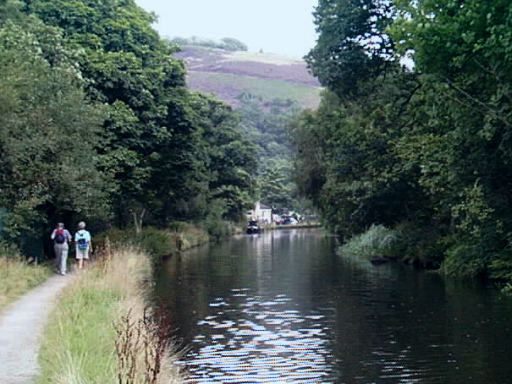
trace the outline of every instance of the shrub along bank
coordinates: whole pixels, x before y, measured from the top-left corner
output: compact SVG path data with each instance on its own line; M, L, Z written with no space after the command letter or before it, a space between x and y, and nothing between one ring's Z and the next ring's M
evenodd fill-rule
M130 245L139 247L150 255L152 260L156 263L160 262L163 258L174 255L187 250L212 241L217 241L241 231L234 223L225 221L213 220L206 220L202 227L190 223L178 221L169 224L169 229L160 229L152 227L143 228L139 233L132 229L123 230L114 228L106 231L96 237L95 242L99 248L104 248L108 246L123 246Z
M368 231L353 237L339 248L338 249L337 253L341 255L346 255L367 258L373 261L376 260L396 259L400 253L400 243L399 232L391 230L381 225L376 226L372 226Z
M102 249L108 246L125 246L127 245L139 247L150 255L150 258L156 263L169 256L175 255L180 252L209 242L211 238L207 231L186 223L180 223L178 227L166 230L149 227L144 228L138 233L131 229L126 230L112 229L104 232L96 237L95 241L98 247Z
M60 298L56 309L51 316L39 357L42 373L37 383L68 383L182 383L180 372L173 362L176 355L170 356L169 351L173 349L168 343L167 335L146 310L147 292L145 282L152 274L152 264L149 255L131 246L126 248L106 253L92 268L77 276L75 281ZM166 335L166 339L159 338L158 334Z

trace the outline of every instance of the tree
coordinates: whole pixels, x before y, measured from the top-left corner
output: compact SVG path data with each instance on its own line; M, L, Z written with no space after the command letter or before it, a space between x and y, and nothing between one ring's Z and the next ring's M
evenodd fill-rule
M259 190L259 199L266 204L274 207L278 210L294 208L299 210L302 208L297 198L297 190L292 176L293 170L293 145L289 127L302 110L296 104L288 100L280 100L264 101L253 95L245 93L239 96L240 104L236 111L240 114L242 128L250 140L256 144L258 152L259 161L257 167Z
M298 153L296 162L300 191L311 198L328 224L339 233L351 235L364 231L373 224L383 224L400 231L406 258L430 266L442 266L444 271L472 276L484 275L502 279L512 279L509 254L511 233L511 155L510 128L512 112L509 86L511 57L507 44L511 39L512 8L508 1L485 2L475 1L413 1L399 0L395 2L363 1L326 1L319 2L315 19L320 33L317 45L308 57L312 70L329 89L323 96L318 111L305 113L293 126ZM405 55L412 57L415 65L410 69L399 68L398 60Z
M200 221L209 215L213 200L227 202L226 217L238 216L254 191L250 170L253 160L253 152L242 137L235 115L230 108L211 98L189 92L185 87L184 64L172 57L175 47L162 40L151 26L155 16L142 10L132 1L86 1L2 0L0 4L1 72L0 145L2 152L0 176L0 209L4 223L3 232L14 240L23 230L39 235L47 222L64 217L68 222L78 216L106 224L115 215L115 223L121 227L133 224L138 229L145 223L166 227L169 221L183 219ZM214 164L216 171L212 173L209 168Z
M223 49L230 51L247 51L248 49L247 45L242 42L238 40L233 38L226 37L221 40L223 44Z
M386 29L393 19L394 10L391 2L384 0L320 0L314 13L316 28L319 35L317 43L305 58L311 71L319 80L321 84L327 87L341 97L357 95L360 91L358 83L378 76L385 71L389 62L393 60L393 43L387 34Z
M417 109L416 130L402 147L404 154L418 164L418 155L412 155L412 143L422 141L421 148L427 148L432 155L421 160L421 165L425 170L419 180L436 199L436 210L443 213L452 224L449 228L452 240L447 251L446 267L448 271L470 275L487 274L504 277L503 268L510 230L511 184L506 181L510 176L510 155L511 99L508 85L512 79L509 68L512 57L506 47L512 36L509 26L512 19L512 9L508 1L485 2L469 1L463 3L450 1L424 2L418 3L399 1L400 16L393 25L392 32L400 42L400 52L410 51L426 85L424 102Z
M109 115L104 127L103 138L99 149L103 166L106 171L114 173L118 188L114 201L114 208L119 226L126 226L134 220L139 227L143 217L152 224L164 226L171 219L197 219L205 215L208 208L210 175L208 169L211 154L205 148L205 127L216 124L209 108L204 108L200 97L186 90L183 63L173 58L172 54L177 47L161 39L151 26L155 16L142 10L131 0L119 2L80 1L59 0L55 1L31 0L27 7L46 22L64 30L71 46L83 49L85 54L78 63L88 85L88 92L93 99L108 104ZM250 194L251 182L240 185L234 184L241 189L240 194ZM217 129L232 129L221 123ZM237 210L241 211L242 207L238 203ZM212 145L224 145L215 141ZM226 116L232 113L225 109Z
M12 240L18 240L21 234L35 234L55 216L87 215L92 218L107 218L109 213L109 193L112 186L108 175L100 172L98 157L94 149L98 142L98 133L104 118L103 108L89 102L82 88L82 81L72 63L65 60L73 55L65 49L59 31L31 20L31 23L20 27L7 21L0 30L0 121L0 147L3 155L0 161L0 206L8 208L3 235ZM47 58L43 48L51 40L55 52L60 52L58 57Z

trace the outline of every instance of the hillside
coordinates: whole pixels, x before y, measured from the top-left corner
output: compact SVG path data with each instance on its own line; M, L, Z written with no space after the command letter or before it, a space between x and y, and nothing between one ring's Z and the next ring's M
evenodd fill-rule
M234 106L239 106L238 96L244 93L248 93L262 98L263 101L271 101L275 99L290 99L307 108L317 108L319 101L320 86L316 78L309 74L304 62L273 54L263 53L254 53L241 51L231 52L218 49L194 46L183 46L181 52L176 53L175 57L184 60L187 68L187 83L190 89L214 94L223 100Z

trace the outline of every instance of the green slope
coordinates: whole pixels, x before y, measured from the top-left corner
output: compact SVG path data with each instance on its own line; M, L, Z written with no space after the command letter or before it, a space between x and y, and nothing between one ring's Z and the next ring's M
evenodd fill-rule
M189 71L187 77L187 81L189 88L215 94L221 99L235 105L238 104L236 98L243 93L250 93L260 97L265 101L270 101L276 99L290 99L307 108L316 108L318 105L322 88L270 79L265 79L247 76L219 73Z

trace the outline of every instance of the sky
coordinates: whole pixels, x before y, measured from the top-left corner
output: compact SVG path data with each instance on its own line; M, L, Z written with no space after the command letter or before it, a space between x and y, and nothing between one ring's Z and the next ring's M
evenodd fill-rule
M300 58L307 54L315 44L316 36L312 13L319 0L136 0L137 4L146 10L155 12L158 16L158 21L155 27L162 37L189 37L194 36L216 40L226 37L231 37L239 40L248 45L249 51L257 52L261 49L265 52L281 54L295 58Z

